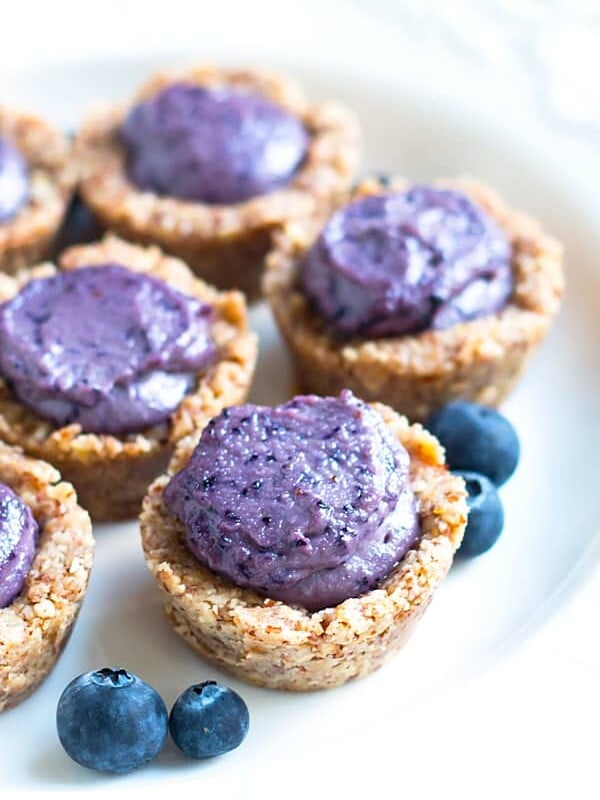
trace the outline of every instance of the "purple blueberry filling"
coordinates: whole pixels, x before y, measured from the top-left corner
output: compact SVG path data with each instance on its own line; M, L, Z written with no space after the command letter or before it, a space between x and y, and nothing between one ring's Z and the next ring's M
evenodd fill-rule
M308 133L299 120L261 95L228 88L213 88L184 84L174 84L133 108L121 126L121 138L127 151L129 176L139 188L187 200L216 204L237 203L274 190L288 183L300 166L306 155L308 144Z
M29 174L26 161L19 151L4 138L0 136L0 224L8 221L15 217L18 212L28 199L29 193Z
M0 483L0 609L8 606L20 592L33 561L38 535L38 526L29 507L5 484Z
M512 291L511 247L506 236L496 223L467 197L456 191L417 185L408 192L365 197L353 202L333 215L305 259L302 271L303 288L318 312L339 335L373 338L405 334L430 329L443 329L455 324L501 311Z
M196 374L214 359L216 352L211 333L212 309L198 300L184 295L159 280L116 265L109 264L63 272L49 278L32 280L14 298L0 307L0 370L22 402L41 416L60 426L77 423L86 431L101 433L123 433L134 432L165 421L195 383Z
M165 491L166 508L185 525L187 545L200 562L237 585L312 611L331 606L375 588L418 540L419 530L416 501L408 481L409 455L376 412L346 390L338 397L301 396L275 408L247 405L226 409L206 427L188 465L172 478Z

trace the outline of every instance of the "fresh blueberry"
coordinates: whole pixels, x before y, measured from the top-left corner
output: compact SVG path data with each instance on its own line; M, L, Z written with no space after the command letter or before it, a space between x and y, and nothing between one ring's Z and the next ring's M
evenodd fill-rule
M504 525L504 514L502 504L495 486L486 476L474 472L460 471L453 472L464 479L468 495L467 499L469 510L468 522L462 544L456 555L468 558L480 555L492 547L500 536Z
M487 407L473 403L458 401L449 404L433 414L425 425L438 439L445 449L447 461L452 470L464 470L477 472L487 476L497 486L502 485L513 473L518 463L520 451L519 441L514 429L508 420L496 411Z
M378 183L382 189L388 189L391 185L392 179L391 174L379 171L380 172L368 172L360 176L356 182L352 185L352 191L354 191L366 180L372 180Z
M170 733L177 747L188 757L200 759L221 755L239 746L247 734L249 726L249 713L245 702L235 691L212 680L191 686L183 692L176 701L170 713L169 722Z
M77 193L72 199L62 224L56 236L53 246L53 252L56 256L69 246L91 242L101 237L103 229L99 221Z
M390 174L382 172L378 172L373 176L378 183L379 183L382 188L389 188L391 184L391 178Z
M56 717L58 736L63 747L69 756L82 766L105 772L120 773L131 771L154 759L163 748L168 733L168 719L167 710L161 697L154 689L139 678L123 669L113 669L107 667L77 676L64 690L59 700Z

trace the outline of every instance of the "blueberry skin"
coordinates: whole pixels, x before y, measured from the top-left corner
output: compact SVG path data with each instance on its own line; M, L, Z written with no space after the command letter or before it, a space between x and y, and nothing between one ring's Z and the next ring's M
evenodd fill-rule
M469 509L468 521L462 544L457 553L460 558L469 558L481 555L493 546L502 532L504 524L504 513L502 504L495 486L486 476L474 472L460 471L453 471L453 474L460 476L464 479L468 494L467 501Z
M519 460L520 448L518 437L510 422L495 410L473 403L458 401L449 404L433 414L426 423L426 427L435 435L446 450L446 460L452 470L464 470L477 472L486 476L497 486L503 485L513 473Z
M83 201L79 195L75 194L70 203L61 226L55 238L52 249L52 253L57 256L68 247L79 244L89 243L101 238L104 229L100 222Z
M208 681L192 686L185 690L176 701L171 710L169 718L169 729L174 742L187 757L198 759L209 758L223 754L238 747L246 736L249 726L249 713L245 702L236 692L213 681Z
M84 767L110 773L124 773L133 770L154 759L163 748L168 733L168 719L167 710L161 697L154 689L139 678L123 669L113 669L107 667L77 676L64 690L59 700L56 717L57 731L62 746L71 758Z

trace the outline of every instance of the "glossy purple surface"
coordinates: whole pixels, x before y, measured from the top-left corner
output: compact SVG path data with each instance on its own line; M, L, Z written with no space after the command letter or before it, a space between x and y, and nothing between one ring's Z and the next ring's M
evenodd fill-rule
M334 605L373 589L417 541L419 530L415 499L408 481L409 455L375 411L347 391L336 397L301 396L275 408L246 405L226 409L206 427L187 467L172 479L164 492L167 509L185 524L188 545L198 560L239 586L252 588L267 596L313 610Z
M0 307L0 370L23 403L58 426L77 423L86 431L101 433L122 433L138 431L166 420L195 382L195 373L209 364L216 354L211 332L212 309L195 298L185 296L161 281L116 265L104 265L63 272L49 278L30 281L15 298Z
M455 191L424 186L417 186L404 193L370 196L356 200L333 215L305 259L302 271L302 287L317 311L330 325L331 329L341 335L375 338L443 328L499 311L504 307L512 291L511 247L503 231L465 195Z
M121 137L127 152L129 176L139 188L186 200L217 204L233 204L267 193L288 183L303 161L308 147L308 133L298 119L260 95L227 88L212 88L183 84L174 84L134 107L122 125Z
M38 526L30 509L12 489L0 482L0 608L4 608L11 603L20 592L34 557L38 534Z

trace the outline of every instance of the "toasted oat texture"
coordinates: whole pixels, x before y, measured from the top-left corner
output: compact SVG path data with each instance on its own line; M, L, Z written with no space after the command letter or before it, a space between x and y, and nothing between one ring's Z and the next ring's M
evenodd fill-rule
M514 291L511 300L501 312L444 329L374 340L355 339L340 341L332 336L301 290L298 278L302 259L319 233L319 225L312 222L289 224L275 238L275 247L268 257L264 288L276 320L292 354L301 391L327 395L348 388L364 399L384 401L413 420L425 420L432 411L455 399L466 399L492 406L498 405L510 391L546 333L559 308L564 288L561 245L543 232L538 222L508 208L494 191L471 179L438 180L438 185L463 191L496 220L508 236L513 249ZM362 182L354 196L405 190L408 185L403 179L396 179L385 189L375 180Z
M79 506L72 484L62 481L57 470L47 463L24 456L21 451L0 442L0 480L17 493L30 508L40 528L40 539L35 557L21 592L9 606L0 609L0 711L17 704L33 691L49 673L68 639L86 591L93 558L94 542L88 513Z
M136 516L149 483L166 468L176 442L202 427L225 406L243 402L250 386L257 354L257 338L248 328L244 296L237 292L219 292L194 276L182 261L165 255L156 247L145 248L127 243L108 235L101 242L67 249L59 261L63 269L73 269L109 263L118 263L134 271L146 273L164 281L182 292L211 304L215 310L215 321L211 330L219 351L218 361L198 375L197 388L185 398L171 416L170 422L136 434L120 435L83 433L77 424L56 428L20 402L0 377L0 437L23 448L25 452L53 463L76 488L80 501L96 521L117 520ZM56 268L50 264L43 264L14 277L0 276L0 302L10 299L31 279L55 274Z
M37 116L0 105L0 135L9 139L26 159L30 170L30 198L13 219L0 225L0 270L11 273L22 267L27 266L46 256L63 219L75 180L75 172L69 143L62 134Z
M309 104L300 88L289 78L261 70L226 70L207 64L177 71L158 73L147 82L129 104L108 107L89 116L84 122L76 141L75 149L82 176L80 190L87 204L106 226L133 241L158 244L166 251L183 259L202 279L223 289L239 288L251 298L258 297L264 258L270 246L272 232L288 221L316 215L322 218L347 196L357 165L359 132L355 116L337 103ZM286 187L233 205L213 205L187 201L139 190L126 176L124 149L119 140L120 125L132 106L173 83L182 81L205 86L225 85L258 92L300 118L311 134L308 155L302 167Z
M436 439L419 425L413 425L386 406L374 404L411 456L410 481L419 503L419 516L422 535L419 544L408 553L378 589L315 613L258 595L222 579L200 564L185 545L183 525L168 514L161 499L170 476L162 476L153 483L145 499L140 523L145 560L161 591L166 612L176 631L199 653L242 678L267 687L297 691L329 688L376 670L388 656L402 646L431 601L434 592L450 568L455 551L461 543L467 519L466 495L463 480L450 474L444 462L444 451ZM194 442L190 440L180 443L177 467L189 459Z

